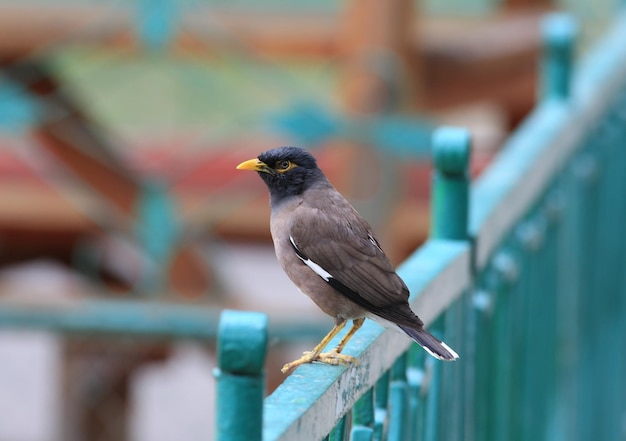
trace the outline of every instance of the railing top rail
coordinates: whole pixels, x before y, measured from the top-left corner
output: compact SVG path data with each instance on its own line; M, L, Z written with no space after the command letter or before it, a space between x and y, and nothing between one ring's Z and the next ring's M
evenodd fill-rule
M518 130L511 136L502 152L472 186L470 209L470 233L477 243L476 262L478 268L483 267L500 240L522 213L526 212L568 157L580 146L590 127L598 119L618 89L623 88L626 75L626 11L620 15L611 31L577 66L572 82L572 91L569 100L547 99L540 103Z

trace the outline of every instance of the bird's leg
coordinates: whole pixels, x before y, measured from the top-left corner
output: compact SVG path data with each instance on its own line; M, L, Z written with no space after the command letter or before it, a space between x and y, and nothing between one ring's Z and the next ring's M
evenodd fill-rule
M328 352L324 353L321 352L331 339L335 337L345 326L345 321L335 325L331 331L324 338L311 352L305 352L301 358L283 366L281 372L285 373L302 364L318 361L329 364L336 365L342 364L346 365L350 363L358 363L357 359L351 356L342 354L341 353L347 343L364 322L364 318L353 320L353 324L351 328L335 348Z
M348 333L344 336L336 347L333 351L337 353L341 353L347 343L361 326L362 326L366 318L361 318L353 320L353 324L351 328Z
M303 356L296 360L292 362L286 364L282 367L281 372L286 373L294 368L299 366L302 364L310 363L317 360L325 346L345 327L345 320L334 326L331 330L312 351L308 352L304 352Z
M354 357L347 355L341 353L347 343L361 326L363 325L365 319L363 318L353 320L353 325L345 336L341 340L335 348L328 352L319 354L316 360L329 364L337 365L340 364L347 365L351 363L358 364L358 360Z

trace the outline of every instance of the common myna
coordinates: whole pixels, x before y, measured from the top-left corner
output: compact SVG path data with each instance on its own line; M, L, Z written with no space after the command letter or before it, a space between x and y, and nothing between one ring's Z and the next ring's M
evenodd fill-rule
M312 155L297 147L282 147L267 151L252 159L238 165L236 169L257 171L269 189L271 210L270 226L276 254L280 265L294 284L326 313L334 318L335 326L311 352L305 352L301 358L283 366L284 373L302 364L318 361L336 365L356 362L355 358L341 353L347 342L362 325L366 317L372 319L385 327L398 329L404 332L433 356L442 360L454 360L459 357L452 349L425 330L422 321L410 310L408 289L381 248L369 225L327 179ZM342 330L348 320L353 320L353 326L332 351L321 353L328 342Z

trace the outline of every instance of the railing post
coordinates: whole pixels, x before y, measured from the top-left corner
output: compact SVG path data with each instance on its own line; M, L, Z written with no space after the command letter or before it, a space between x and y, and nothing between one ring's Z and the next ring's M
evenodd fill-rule
M230 311L223 311L219 324L217 345L218 365L214 373L217 381L216 426L216 441L261 441L263 422L263 402L265 383L264 366L268 339L267 334L268 320L265 314L250 312Z
M167 284L167 272L175 245L178 239L180 230L176 216L176 210L164 185L156 181L149 181L142 184L140 197L136 209L135 237L146 255L145 263L142 275L137 287L139 291L153 295L165 289Z
M435 131L433 137L433 152L434 162L431 216L431 237L439 239L464 240L468 239L468 225L469 175L468 171L470 158L471 138L469 132L465 129L450 127L442 127Z
M541 75L540 98L545 101L550 100L568 100L570 93L573 65L575 42L577 34L577 26L575 20L566 13L554 13L549 15L542 21L542 29L544 45L541 66Z
M390 407L388 440L404 440L408 439L410 426L409 411L409 390L406 374L407 370L408 352L406 352L396 360L391 370L391 380L389 392Z
M177 30L177 20L180 15L180 7L175 0L143 0L138 3L137 20L137 28L138 36L142 44L150 50L154 52L162 51L166 50L168 45L175 37Z
M470 432L473 415L469 405L473 390L473 385L464 379L473 373L475 349L471 340L466 337L473 334L475 329L474 313L469 296L462 296L458 301L448 307L439 320L430 327L435 334L441 333L444 339L461 354L464 364L443 366L435 361L432 368L433 383L429 389L427 402L426 439L444 438L449 439L461 439L466 424ZM441 127L433 133L433 156L434 168L433 172L431 237L435 239L455 241L469 245L469 207L471 136L466 129L453 127ZM441 418L445 411L445 423Z
M374 408L374 386L358 400L353 409L353 422L350 439L352 441L373 441L375 419Z
M377 382L375 388L375 419L373 440L378 441L384 439L384 432L387 426L388 416L389 385L390 381L390 373L388 370Z

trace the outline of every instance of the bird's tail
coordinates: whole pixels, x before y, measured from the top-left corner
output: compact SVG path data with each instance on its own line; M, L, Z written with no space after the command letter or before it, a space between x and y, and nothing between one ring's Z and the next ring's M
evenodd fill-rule
M421 330L399 325L400 329L426 350L429 354L438 359L448 361L453 361L459 358L458 354L444 343L422 328Z

